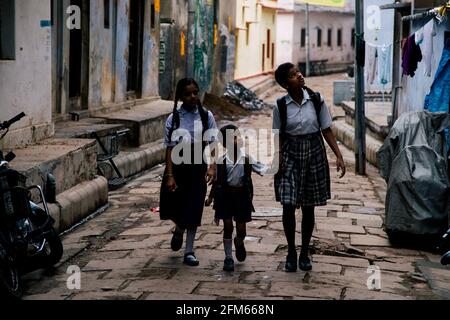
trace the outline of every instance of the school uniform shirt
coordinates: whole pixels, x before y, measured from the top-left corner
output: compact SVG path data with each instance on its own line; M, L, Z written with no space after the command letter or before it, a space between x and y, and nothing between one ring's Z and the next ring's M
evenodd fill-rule
M172 127L173 119L173 113L169 116L166 122L164 143L165 147L173 147L182 141L186 143L201 143L203 140L202 132L203 127L199 111L197 107L190 112L181 106L178 110L180 121L180 127L173 131L171 141L169 141L169 134ZM217 126L213 114L208 110L208 122L207 141L211 143L217 140L218 132Z
M228 154L224 155L225 159L227 174L227 182L229 186L234 187L242 187L244 184L245 172L244 168L245 162L245 154L242 149L238 149L237 160L235 164L230 158ZM265 165L254 159L253 157L249 156L249 162L252 168L252 171L262 176L266 173L269 168ZM218 163L223 163L223 156L220 161L222 161Z
M323 130L331 127L332 123L332 118L328 108L322 96L321 97L320 128L316 112L313 102L312 102L308 93L304 88L303 91L303 100L301 104L298 104L289 94L285 96L287 108L287 112L286 133L292 135L303 135L317 132L321 129ZM280 113L277 105L276 105L273 112L273 129L278 131L281 127Z

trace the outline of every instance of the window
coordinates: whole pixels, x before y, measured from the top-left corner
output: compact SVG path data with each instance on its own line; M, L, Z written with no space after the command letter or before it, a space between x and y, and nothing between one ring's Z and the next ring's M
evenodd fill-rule
M248 22L246 22L246 45L249 46L250 40L250 28L251 24Z
M332 47L332 30L330 27L328 30L327 41L327 45L328 47Z
M0 60L15 60L15 0L0 0Z
M355 30L353 27L351 34L351 45L353 49L355 46Z
M317 30L317 47L321 47L322 43L322 31L319 27Z
M342 46L342 29L338 29L337 34L337 46L340 47Z
M301 47L305 47L306 41L306 29L302 28L301 31Z
M109 29L110 27L110 0L104 0L104 27L105 29Z

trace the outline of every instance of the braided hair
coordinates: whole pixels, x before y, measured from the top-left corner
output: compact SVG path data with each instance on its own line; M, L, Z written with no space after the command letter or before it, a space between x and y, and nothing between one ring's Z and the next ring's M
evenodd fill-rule
M180 118L178 110L178 103L181 99L184 94L185 88L190 85L194 85L199 91L200 88L197 82L192 78L184 78L179 80L176 87L174 103L172 122L171 128L169 132L169 141L172 142L172 135L175 130L179 128L180 124ZM200 101L198 101L198 109L202 120L203 119L208 119L208 113L203 107ZM204 132L207 128L203 127Z

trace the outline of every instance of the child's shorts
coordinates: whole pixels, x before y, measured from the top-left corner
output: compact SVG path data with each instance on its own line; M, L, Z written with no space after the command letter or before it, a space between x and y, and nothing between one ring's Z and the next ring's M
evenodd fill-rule
M240 188L224 187L219 186L216 190L214 196L214 204L213 208L215 211L215 218L224 220L227 219L232 219L236 222L242 222L246 223L252 221L251 215L254 210L251 197L249 192L247 188Z

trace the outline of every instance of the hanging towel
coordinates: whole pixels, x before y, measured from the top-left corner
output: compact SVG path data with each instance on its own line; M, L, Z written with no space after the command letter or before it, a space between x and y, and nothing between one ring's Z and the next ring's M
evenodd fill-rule
M377 73L378 60L377 53L377 47L368 44L366 47L367 61L367 67L365 68L366 76L366 80L368 84L373 84Z
M379 84L386 85L386 84L391 82L392 77L391 68L391 51L392 45L388 45L388 46L385 45L377 48L378 58L378 73L377 80Z
M423 36L423 41L421 45L422 52L423 54L423 58L425 65L425 74L426 76L431 77L431 73L432 67L431 65L433 53L433 38L436 34L435 27L435 21L433 18L431 21L427 23L424 27Z

